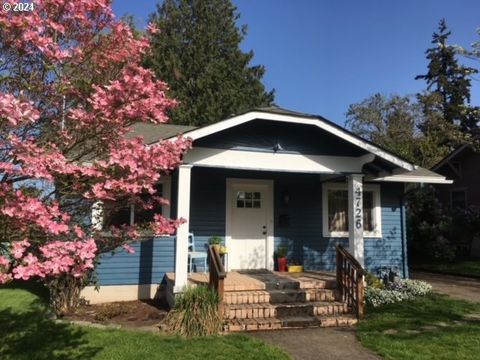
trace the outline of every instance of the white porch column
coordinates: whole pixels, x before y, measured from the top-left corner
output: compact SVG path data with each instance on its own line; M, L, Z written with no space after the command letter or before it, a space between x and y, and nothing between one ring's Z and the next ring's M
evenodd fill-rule
M364 267L364 247L363 228L364 230L363 221L363 175L359 174L348 175L348 207L349 241L349 251L359 262Z
M179 226L177 230L176 241L175 268L175 279L174 292L177 293L182 292L188 281L188 246L189 224L190 197L191 175L191 170L192 166L184 164L185 165L180 165L178 172L178 185L177 208L177 218L184 218L187 222Z

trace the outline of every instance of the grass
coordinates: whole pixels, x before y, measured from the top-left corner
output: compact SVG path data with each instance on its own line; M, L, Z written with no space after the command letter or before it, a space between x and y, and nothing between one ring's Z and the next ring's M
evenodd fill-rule
M53 359L74 360L93 359L97 360L138 359L199 359L203 358L214 359L289 359L287 355L279 350L258 340L242 335L214 336L188 339L163 334L113 329L105 330L58 323L46 318L46 308L43 289L36 287L22 288L12 286L0 288L0 359L5 360L49 360Z
M390 305L376 309L369 309L365 320L361 321L357 329L358 336L362 344L387 359L428 360L426 359L446 360L454 359L459 360L478 359L480 346L480 305L452 299L442 295L432 294L422 298L412 301Z
M418 264L417 268L423 270L431 271L436 272L442 272L461 275L480 277L480 260L467 259L465 260L458 260L460 261L450 263L446 262L440 263L436 263Z

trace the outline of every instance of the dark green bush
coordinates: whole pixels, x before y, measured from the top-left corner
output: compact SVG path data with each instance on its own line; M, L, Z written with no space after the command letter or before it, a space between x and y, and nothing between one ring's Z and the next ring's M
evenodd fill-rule
M457 247L454 241L450 237L452 230L452 217L443 210L441 205L435 195L435 191L433 187L425 186L426 187L411 189L407 195L407 232L409 248L409 254L414 258L425 260L430 259L450 261L456 257L457 253Z
M196 336L204 336L218 334L222 328L222 319L218 312L219 299L217 293L213 290L205 286L197 285L199 286L187 288L184 293L179 296L176 300L175 308L167 315L166 321L167 329L172 332L180 335L189 337Z
M434 188L430 186L412 189L408 193L406 198L407 204L407 233L409 248L409 253L414 260L426 261L430 260L439 261L453 261L460 258L464 258L469 256L473 238L480 235L480 210L472 208L464 209L444 209L436 198Z

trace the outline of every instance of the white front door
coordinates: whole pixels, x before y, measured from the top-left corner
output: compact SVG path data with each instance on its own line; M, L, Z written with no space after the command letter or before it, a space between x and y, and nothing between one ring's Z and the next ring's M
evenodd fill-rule
M229 250L228 263L229 270L240 269L273 269L273 181L269 180L243 179L227 179L227 227L226 245Z

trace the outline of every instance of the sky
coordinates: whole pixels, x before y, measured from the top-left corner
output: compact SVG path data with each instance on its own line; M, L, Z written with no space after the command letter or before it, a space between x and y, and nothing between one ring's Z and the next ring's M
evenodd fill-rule
M420 80L414 80L415 76L426 72L425 50L431 46L431 37L441 18L445 18L452 32L450 43L468 47L475 41L480 41L480 35L475 32L480 26L480 0L233 0L241 15L239 25L248 25L248 33L241 46L244 51L253 50L255 54L252 64L263 64L266 68L264 83L268 89L274 88L276 92L275 103L279 106L298 111L321 115L341 125L345 123L345 114L350 104L359 102L376 93L408 95L424 90L426 84ZM117 16L132 14L138 26L144 28L150 14L156 10L156 0L114 0L113 7ZM472 81L472 104L480 106L480 73ZM480 69L480 62L461 61Z

